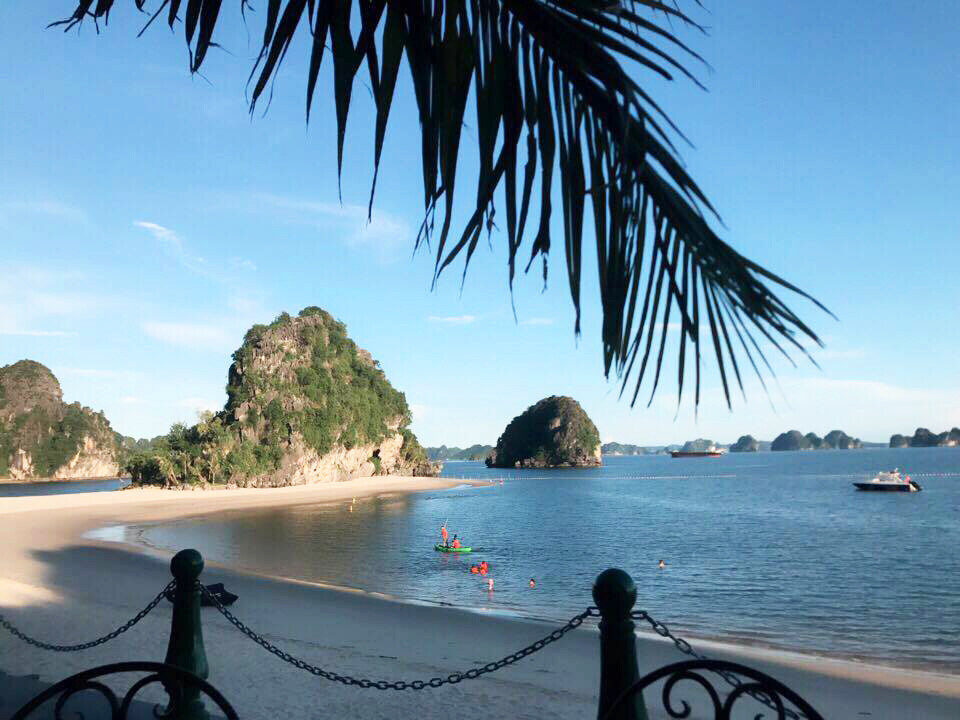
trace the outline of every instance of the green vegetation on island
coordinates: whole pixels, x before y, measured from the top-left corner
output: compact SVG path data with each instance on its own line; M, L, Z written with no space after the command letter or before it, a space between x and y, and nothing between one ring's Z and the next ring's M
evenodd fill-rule
M889 447L894 448L917 447L953 447L960 446L960 428L956 427L938 434L932 433L928 428L917 428L912 438L897 433L890 438Z
M751 435L743 435L735 443L730 446L729 451L734 453L741 452L757 452L760 448L759 442Z
M610 442L601 445L601 454L615 456L628 456L652 454L657 452L656 448L647 447L631 444L624 444L616 442Z
M860 449L863 445L860 439L851 437L841 430L830 431L825 437L821 438L812 432L804 435L795 429L777 436L771 444L771 450L776 451L845 449Z
M710 452L716 450L718 447L716 443L709 439L699 438L694 440L686 441L681 448L680 451L686 453L691 453Z
M486 459L486 464L490 467L544 468L561 467L594 466L601 464L600 436L595 425L575 399L564 396L552 396L541 400L516 417L509 423L493 449Z
M461 448L453 446L449 447L444 445L437 447L429 447L425 448L428 459L435 462L454 461L483 461L494 447L491 445L475 444L467 448Z
M22 360L0 368L0 477L21 480L48 478L68 479L115 476L118 471L118 448L114 434L105 416L77 403L64 404L59 381L46 366L31 360Z
M227 403L221 412L203 415L195 426L174 425L167 436L155 442L150 450L134 455L126 465L135 483L169 486L230 483L245 486L277 486L341 480L371 474L431 475L439 472L409 429L410 412L403 394L390 385L378 363L347 336L346 327L320 308L307 307L295 319L285 312L269 325L254 325L247 333L228 370Z

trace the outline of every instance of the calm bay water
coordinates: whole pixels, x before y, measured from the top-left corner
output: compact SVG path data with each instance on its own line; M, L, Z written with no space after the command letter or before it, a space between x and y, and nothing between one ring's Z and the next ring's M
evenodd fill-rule
M129 484L129 479L112 478L104 480L76 481L48 481L24 483L0 483L0 497L13 497L79 493L109 491L117 490Z
M596 573L609 566L623 567L637 579L640 606L676 629L694 635L960 674L960 448L745 454L699 459L656 457L606 458L602 469L492 471L477 463L447 463L443 475L494 480L493 485L367 499L333 505L235 512L163 525L126 529L143 542L173 550L192 546L218 562L266 573L387 593L404 599L563 620L591 603L590 588ZM916 494L855 492L850 483L896 466L907 471L925 490ZM443 520L476 552L458 557L435 552L432 548ZM467 568L481 558L490 561L495 592Z

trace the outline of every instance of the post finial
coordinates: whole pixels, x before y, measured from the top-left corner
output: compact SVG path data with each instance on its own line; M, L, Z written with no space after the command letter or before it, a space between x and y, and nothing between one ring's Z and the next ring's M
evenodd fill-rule
M190 581L196 580L201 573L204 567L204 562L201 554L196 549L185 549L178 552L171 560L170 567L171 573L177 580Z
M611 568L604 571L596 578L593 588L593 594L594 600L603 617L627 616L634 605L637 597L636 584L631 576L622 569Z

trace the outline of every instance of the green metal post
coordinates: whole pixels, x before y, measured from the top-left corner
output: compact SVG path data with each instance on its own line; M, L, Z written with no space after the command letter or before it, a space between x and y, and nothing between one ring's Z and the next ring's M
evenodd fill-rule
M618 703L620 696L639 679L634 628L630 613L636 601L636 586L630 575L623 570L610 568L597 577L593 589L593 596L600 613L601 672L598 716L599 720L647 720L648 716L642 694L638 692Z
M197 582L204 566L201 554L192 548L177 553L171 560L171 572L176 580L170 636L165 662L190 672L203 679L207 679L209 671L203 640L200 614L201 592ZM207 720L209 716L200 697L200 689L188 687L177 697L171 693L171 701L164 716L169 720Z

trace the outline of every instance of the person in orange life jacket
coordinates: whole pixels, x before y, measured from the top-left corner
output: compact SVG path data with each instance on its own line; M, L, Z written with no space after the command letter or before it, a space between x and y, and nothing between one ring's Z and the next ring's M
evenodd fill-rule
M458 536L455 534L452 541L451 546L452 548L457 549L461 547L460 543L458 539Z
M480 568L476 565L472 565L470 568L470 572L473 574L477 574L480 572Z
M448 532L444 524L441 528L441 532L442 544L447 547Z

